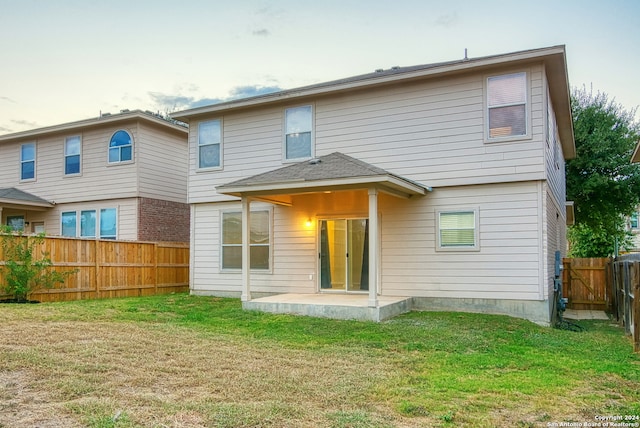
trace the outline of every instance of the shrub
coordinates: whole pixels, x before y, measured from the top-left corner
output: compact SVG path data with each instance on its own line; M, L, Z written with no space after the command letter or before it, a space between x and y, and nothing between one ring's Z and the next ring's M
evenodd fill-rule
M26 235L21 231L16 231L8 226L0 226L0 236L2 243L4 266L0 266L4 279L4 283L0 287L7 294L11 295L17 301L28 301L31 294L36 291L45 288L50 288L57 283L62 283L71 274L76 272L76 270L60 272L53 269L53 264L47 252L37 252L37 248L44 243L44 234L34 235Z

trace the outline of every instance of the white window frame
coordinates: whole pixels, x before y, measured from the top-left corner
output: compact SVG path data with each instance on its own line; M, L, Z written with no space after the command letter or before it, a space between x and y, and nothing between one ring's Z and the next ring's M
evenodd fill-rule
M20 177L20 181L23 182L35 181L37 177L37 144L34 142L30 142L28 143L24 143L20 145L20 171L19 173ZM29 178L23 178L23 172L22 168L23 164L24 164L29 162L33 162L33 177ZM29 159L25 160L23 157L23 146L33 146L34 155L33 159Z
M223 139L223 122L222 118L212 119L198 122L197 127L196 144L196 171L202 171L223 170L223 146L224 148ZM209 143L203 144L200 138L201 134L200 130L202 125L206 124L218 121L219 131L218 142ZM218 160L218 165L206 166L201 166L201 147L218 146L219 159Z
M66 237L70 237L74 238L78 237L78 212L75 210L70 210L68 211L64 211L60 213L60 236ZM74 235L72 236L68 235L64 235L64 230L63 219L65 214L70 214L73 213L75 220Z
M119 216L118 209L113 207L106 208L101 208L98 210L96 210L99 215L96 215L96 234L102 239L116 240L118 236L118 232L119 228L118 221ZM102 232L102 221L103 211L107 210L113 210L115 213L115 235L104 235Z
M84 209L80 210L80 214L77 218L79 219L78 223L79 235L82 238L95 238L98 231L99 225L98 214L97 210L93 209ZM88 234L84 234L82 222L84 212L85 213L94 213L94 234L90 235Z
M485 142L499 142L531 139L531 104L530 71L519 71L507 72L500 74L494 74L486 76L485 81L484 95L485 99L484 105L485 125ZM524 117L525 134L516 135L491 136L490 119L490 110L494 108L499 108L523 105L525 106L525 119ZM524 102L515 102L500 104L490 105L489 83L491 79L501 78L509 76L515 76L518 75L524 75L524 82L525 98Z
M223 262L223 249L225 246L230 247L241 247L243 243L237 244L224 244L223 240L224 236L224 214L239 214L242 220L242 211L237 209L220 210L220 220L219 229L220 233L219 246L219 268L220 272L241 272L242 266L237 268L233 267L224 267ZM269 246L269 257L268 261L269 265L268 269L254 268L249 269L251 272L260 273L273 273L273 208L257 208L251 210L251 214L259 212L267 212L268 216L269 238L269 242L267 245L263 244L250 244L250 247L257 246Z
M312 104L304 104L302 105L291 106L284 109L283 120L283 129L282 152L283 163L292 162L297 162L313 158L315 155L315 106ZM310 152L309 156L294 158L289 158L287 155L287 136L295 133L287 133L288 129L288 112L307 107L310 109L310 124L311 128L308 132L310 133Z
M124 164L133 163L135 158L135 142L132 133L124 129L118 129L112 133L108 141L107 159L108 165L119 165ZM121 146L114 146L114 148L117 147L119 155L117 161L110 161L111 142L116 133L121 132L121 131L127 133L130 139L130 144ZM122 160L122 148L129 147L131 148L131 159Z
M463 208L440 209L435 211L435 223L436 245L436 251L451 252L457 252L478 251L480 250L479 231L480 227L479 216L479 207L465 207ZM474 246L464 245L459 245L443 246L441 240L441 234L440 219L442 214L454 214L457 213L473 213L474 217Z
M105 208L77 209L66 210L60 213L60 236L88 239L108 239L113 240L117 239L119 227L118 222L118 208L114 207L107 207ZM115 213L115 219L116 235L103 235L101 232L101 223L102 211L112 209ZM95 235L83 235L82 226L82 214L92 212L95 214ZM63 235L63 215L73 213L75 217L75 231L73 236L67 235Z
M82 138L78 134L74 136L66 137L64 143L64 163L63 167L64 171L64 176L67 177L73 176L77 176L81 175L82 171ZM79 169L77 173L67 173L66 166L67 168L67 158L71 157L73 156L78 156L79 162ZM77 139L79 143L79 153L75 154L68 154L68 144L72 139Z

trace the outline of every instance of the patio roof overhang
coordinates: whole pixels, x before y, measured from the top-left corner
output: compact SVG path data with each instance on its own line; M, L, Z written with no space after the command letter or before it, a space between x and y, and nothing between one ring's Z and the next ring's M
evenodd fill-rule
M401 198L410 198L416 196L424 196L433 189L338 152L287 166L266 173L260 174L216 187L218 193L240 197L248 197L282 205L291 205L291 195L310 193L321 193L337 191L375 188L379 191Z
M2 208L17 209L24 209L38 211L44 211L48 209L53 208L55 204L39 197L15 188L0 188L0 211Z
M250 244L250 232L251 200L260 200L283 205L292 205L293 195L312 193L323 193L347 190L366 190L368 199L369 239L368 273L369 278L368 307L378 308L378 287L380 242L378 227L378 193L383 192L402 198L424 195L432 189L430 188L339 152L335 152L327 155L297 163L216 187L218 193L240 197L242 205L242 288L241 301L246 302L251 301Z

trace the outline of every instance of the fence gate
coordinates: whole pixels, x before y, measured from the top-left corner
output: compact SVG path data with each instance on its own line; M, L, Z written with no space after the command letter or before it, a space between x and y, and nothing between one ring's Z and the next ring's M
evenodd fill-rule
M595 310L610 311L612 302L609 293L609 279L611 266L609 258L565 258L563 261L563 297L569 298L567 306L570 309L583 310Z

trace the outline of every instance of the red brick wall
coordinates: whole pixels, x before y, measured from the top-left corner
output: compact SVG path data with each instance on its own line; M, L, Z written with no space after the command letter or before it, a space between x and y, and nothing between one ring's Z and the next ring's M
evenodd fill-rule
M183 242L189 242L190 234L190 208L188 204L148 198L139 198L138 213L138 240L145 241L160 241Z

